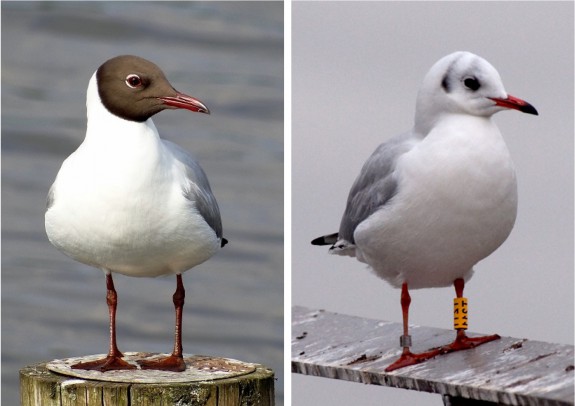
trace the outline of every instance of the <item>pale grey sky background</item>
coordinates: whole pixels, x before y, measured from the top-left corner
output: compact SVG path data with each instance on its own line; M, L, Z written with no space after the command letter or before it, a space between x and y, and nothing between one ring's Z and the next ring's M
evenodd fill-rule
M309 245L311 238L337 231L349 189L363 163L379 143L412 127L417 89L427 71L440 57L459 50L471 51L487 59L499 71L508 92L533 104L541 114L536 117L513 111L498 113L494 118L506 140L516 166L519 185L519 212L515 227L506 244L476 267L476 274L465 289L470 302L470 331L573 344L574 275L573 252L574 118L573 93L573 2L293 2L292 8L292 304L379 319L401 321L399 293L352 259L327 255L327 250ZM295 405L441 405L440 396L293 374L291 402ZM413 290L410 323L450 328L453 289Z

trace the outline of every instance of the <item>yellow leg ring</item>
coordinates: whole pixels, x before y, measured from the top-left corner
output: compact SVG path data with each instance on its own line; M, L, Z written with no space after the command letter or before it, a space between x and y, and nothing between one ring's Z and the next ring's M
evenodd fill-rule
M459 329L466 330L468 327L468 317L467 298L460 297L462 298L454 298L454 329Z

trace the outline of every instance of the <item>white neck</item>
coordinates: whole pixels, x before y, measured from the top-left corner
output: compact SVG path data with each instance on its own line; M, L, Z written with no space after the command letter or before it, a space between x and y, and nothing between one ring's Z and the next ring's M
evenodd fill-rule
M157 130L151 118L143 122L137 122L123 119L109 112L102 103L98 91L96 73L94 73L89 83L86 102L88 123L85 142L91 143L96 141L98 144L112 142L116 143L131 142L135 136L141 138L143 133L158 140L159 138Z

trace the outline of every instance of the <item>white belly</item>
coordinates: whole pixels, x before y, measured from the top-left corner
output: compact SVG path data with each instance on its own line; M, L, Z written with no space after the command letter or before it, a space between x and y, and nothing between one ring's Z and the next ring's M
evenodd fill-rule
M465 132L465 121L460 132L457 128L457 122L450 122L450 136L441 135L441 127L431 133L418 145L399 159L396 174L398 182L398 192L388 204L361 223L355 230L356 254L359 260L370 265L377 275L397 287L406 281L410 288L438 287L451 285L456 278L469 279L477 262L489 255L503 243L513 228L517 209L517 197L515 173L507 149L494 124L484 120L486 125L492 126L487 133L492 135L485 140L485 130L477 135Z
M161 166L162 156L146 156L146 162L135 156L130 163L110 156L103 166L97 156L83 154L81 148L64 163L58 175L54 190L54 203L45 214L46 230L51 242L65 254L83 263L111 271L133 276L156 276L182 272L207 260L219 249L219 241L214 232L195 209L194 204L184 197L177 171Z

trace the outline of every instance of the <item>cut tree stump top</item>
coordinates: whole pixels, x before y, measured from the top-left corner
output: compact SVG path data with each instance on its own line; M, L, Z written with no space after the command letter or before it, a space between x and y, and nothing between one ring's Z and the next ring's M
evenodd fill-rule
M402 333L402 325L398 323L368 319L295 306L292 310L292 372L308 375L436 393L456 398L463 398L512 405L574 405L574 346L507 337L488 343L474 349L443 355L423 363L389 372L383 370L400 356L399 337ZM413 352L420 352L447 344L453 340L455 331L412 325L409 330L413 338Z

